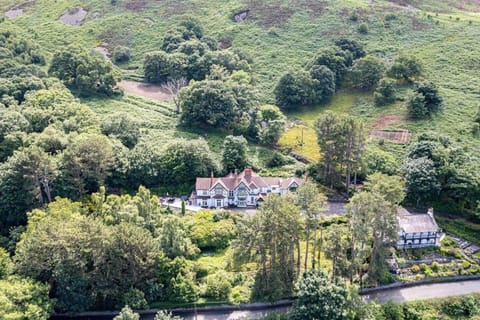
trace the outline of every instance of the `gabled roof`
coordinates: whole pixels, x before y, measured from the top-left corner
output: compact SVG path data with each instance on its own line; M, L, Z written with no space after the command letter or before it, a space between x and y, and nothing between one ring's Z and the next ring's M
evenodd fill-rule
M406 208L401 208L396 212L398 213L397 217L399 224L400 230L406 233L436 232L440 230L433 216L427 213L410 213Z
M261 177L250 168L246 168L245 170L238 174L231 173L227 176L222 178L197 178L195 186L196 190L211 190L217 183L221 183L227 190L235 190L242 182L249 189L263 188L269 186L278 186L283 189L288 189L293 182L295 182L299 185L303 184L304 180L297 177L284 178L276 177Z

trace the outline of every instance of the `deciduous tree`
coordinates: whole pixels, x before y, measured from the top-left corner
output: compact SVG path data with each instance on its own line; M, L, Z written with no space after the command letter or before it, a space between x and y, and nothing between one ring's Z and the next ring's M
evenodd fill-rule
M331 283L326 273L322 270L310 270L303 274L300 282L299 289L298 298L295 302L289 318L293 320L316 319L324 319L341 320L346 318L348 305L347 300L348 292L344 285L340 282L336 283Z
M222 162L223 170L228 173L236 170L241 171L246 167L248 162L247 158L248 146L247 140L242 136L234 136L230 135L225 138L223 145Z

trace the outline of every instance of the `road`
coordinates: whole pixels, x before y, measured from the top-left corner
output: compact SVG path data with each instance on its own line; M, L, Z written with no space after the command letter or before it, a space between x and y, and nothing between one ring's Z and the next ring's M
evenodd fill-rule
M480 280L474 280L472 281L464 281L447 283L429 284L406 288L400 288L380 291L366 295L363 295L363 298L368 301L374 300L380 303L384 303L390 301L397 302L401 302L446 297L454 295L462 295L476 292L480 292Z
M380 303L384 303L389 301L400 302L435 298L439 298L456 295L462 295L476 292L480 292L480 280L471 280L469 281L464 281L445 283L421 285L407 288L395 288L362 295L366 301L370 301L374 300ZM252 310L216 311L206 311L199 309L196 317L192 314L177 314L186 320L229 320L252 319L261 317L273 311L280 312L286 312L289 308L285 304L279 307L269 308L256 308ZM55 320L111 320L114 316L102 316L98 314L96 315L73 317L59 317L61 316L51 317ZM154 314L142 314L141 320L154 320Z

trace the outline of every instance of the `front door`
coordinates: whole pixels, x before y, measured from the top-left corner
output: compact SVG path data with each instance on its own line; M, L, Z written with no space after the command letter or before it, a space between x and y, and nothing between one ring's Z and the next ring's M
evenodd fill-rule
M218 199L216 201L216 207L222 207L222 200Z

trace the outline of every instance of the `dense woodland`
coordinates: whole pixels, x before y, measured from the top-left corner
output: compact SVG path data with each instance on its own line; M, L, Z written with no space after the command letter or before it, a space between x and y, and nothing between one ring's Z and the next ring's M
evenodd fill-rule
M267 86L256 61L263 58L240 46L225 46L231 39L207 23L187 14L163 27L157 47L139 50L122 41L112 49L111 60L73 41L52 50L39 35L26 36L23 29L8 20L0 21L0 319L47 319L50 314L125 307L118 319L136 319L132 309L161 308L191 303L271 301L297 296L290 319L316 319L319 315L331 319L416 319L410 306L363 304L357 294L358 288L385 284L395 281L384 259L394 256L393 244L397 235L397 207L404 205L423 210L433 205L449 213L449 218L463 218L478 224L480 217L480 163L476 148L463 140L478 140L480 111L469 119L471 128L463 137L424 128L451 109L450 93L417 56L394 50L387 55L371 48L368 41L369 25L353 10L345 23L355 24L355 33L336 36L311 53L303 64L283 65L272 55L266 65L280 70ZM249 166L265 175L298 176L307 180L296 192L282 197L269 195L253 216L222 210L206 210L194 213L162 207L158 197L165 195L181 196L190 194L196 177L227 174ZM280 142L299 120L291 114L308 113L331 102L346 91L368 96L368 109L378 113L402 107L406 121L420 128L405 147L370 138L371 123L356 113L322 110L310 123L319 157L312 160ZM161 84L171 95L167 108L152 101L138 102L123 92L119 85L120 79L132 76L128 66L134 65L135 76L148 83ZM441 313L450 317L469 317L479 313L476 295L447 305ZM328 196L348 200L345 217L326 217ZM153 119L130 112L137 107L157 113ZM382 21L391 24L406 17L382 13ZM110 1L107 5L118 9L123 1ZM157 320L174 318L163 312L157 315ZM105 103L114 105L106 113L101 111Z

